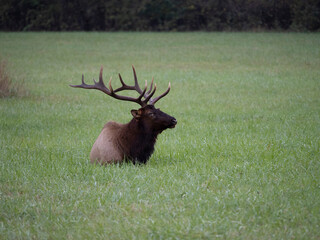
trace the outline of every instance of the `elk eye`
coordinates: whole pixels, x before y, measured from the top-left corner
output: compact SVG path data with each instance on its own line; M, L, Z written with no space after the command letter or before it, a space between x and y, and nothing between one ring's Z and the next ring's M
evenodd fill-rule
M149 113L148 114L149 117L154 117L154 113L151 112Z

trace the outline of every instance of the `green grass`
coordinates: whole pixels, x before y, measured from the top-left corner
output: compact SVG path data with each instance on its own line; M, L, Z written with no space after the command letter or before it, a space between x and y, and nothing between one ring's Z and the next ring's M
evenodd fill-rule
M0 99L0 239L231 239L320 239L320 79L320 34L289 33L0 33L0 57L8 61L8 66L15 77L23 79L29 96ZM155 152L145 166L136 166L129 164L100 167L89 164L89 152L103 125L110 120L126 123L131 119L130 110L137 107L133 103L119 102L97 91L71 88L67 85L80 83L83 72L87 81L98 77L100 66L104 66L104 80L113 75L113 85L118 85L117 73L121 73L125 81L133 82L131 64L135 65L140 83L155 77L159 93L165 90L170 80L173 91L156 105L178 120L177 128L163 132L159 137Z

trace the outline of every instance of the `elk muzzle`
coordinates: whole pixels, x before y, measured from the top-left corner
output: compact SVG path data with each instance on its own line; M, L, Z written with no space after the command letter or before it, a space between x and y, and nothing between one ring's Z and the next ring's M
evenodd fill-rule
M177 124L177 120L173 117L172 116L171 123L169 126L169 128L175 128L176 124Z

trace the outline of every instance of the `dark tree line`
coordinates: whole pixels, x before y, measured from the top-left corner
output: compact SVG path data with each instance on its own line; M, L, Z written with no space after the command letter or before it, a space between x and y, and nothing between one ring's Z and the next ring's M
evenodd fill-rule
M306 31L320 31L320 0L104 0L0 0L0 30L11 31L66 31L70 30L93 31L117 31L121 30L140 31L188 31L197 30L212 31L235 30L283 30Z

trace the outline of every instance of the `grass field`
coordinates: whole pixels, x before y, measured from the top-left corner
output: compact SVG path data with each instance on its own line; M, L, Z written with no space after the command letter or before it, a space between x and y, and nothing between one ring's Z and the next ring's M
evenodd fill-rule
M320 239L320 34L286 33L2 33L0 35L0 59L6 59L13 79L23 81L28 94L24 96L0 99L0 239ZM98 78L100 66L104 66L105 81L112 75L114 87L118 84L117 73L121 73L125 81L133 83L131 64L135 64L140 84L154 76L158 87L158 94L166 89L170 80L173 90L156 105L178 120L177 128L163 132L159 137L155 151L148 163L142 166L128 164L100 167L89 164L90 149L104 124L110 120L126 123L131 119L130 110L139 107L132 103L117 101L97 91L71 88L67 85L80 83L82 72L88 82Z

